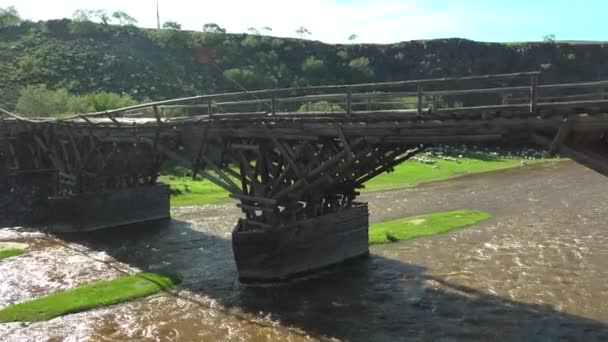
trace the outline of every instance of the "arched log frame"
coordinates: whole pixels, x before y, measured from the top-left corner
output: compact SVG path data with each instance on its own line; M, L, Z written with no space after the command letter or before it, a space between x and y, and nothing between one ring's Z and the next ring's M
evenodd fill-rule
M275 137L272 129L267 128L267 137L237 138L224 145L228 150L222 154L226 157L219 163L213 162L210 157L202 156L202 166L213 170L218 176L213 178L214 182L229 191L231 196L240 201L238 205L245 213L245 223L260 228L270 229L299 220L320 216L350 207L358 194L357 189L363 187L363 183L380 173L391 170L395 165L408 159L423 149L419 146L405 146L401 144L368 143L364 137L345 138L339 125L334 125L336 136L311 139L300 139L303 137Z

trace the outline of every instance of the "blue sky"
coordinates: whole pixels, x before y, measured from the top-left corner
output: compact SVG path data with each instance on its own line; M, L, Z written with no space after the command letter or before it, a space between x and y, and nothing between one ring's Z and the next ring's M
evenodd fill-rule
M541 40L544 35L555 34L558 40L608 40L608 0L581 0L577 1L555 0L513 0L507 1L473 0L301 0L159 0L161 20L172 20L181 23L185 29L200 30L204 23L214 22L232 32L244 32L250 27L272 27L272 35L296 37L295 30L302 25L312 32L309 38L330 43L346 43L351 33L358 36L357 42L374 43L388 43L406 40L457 37L483 41L512 41ZM138 20L140 26L152 27L156 25L155 0L0 0L0 7L15 6L24 17L34 20L69 17L77 9L106 9L110 11L123 10Z

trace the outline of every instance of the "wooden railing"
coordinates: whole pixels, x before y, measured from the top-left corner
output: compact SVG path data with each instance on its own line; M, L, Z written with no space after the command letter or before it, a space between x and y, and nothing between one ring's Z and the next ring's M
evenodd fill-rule
M140 104L119 109L73 115L56 119L33 119L0 110L0 115L33 122L64 121L82 121L92 124L105 117L107 123L117 126L121 125L121 117L138 116L151 118L158 122L170 120L177 121L192 117L209 120L229 118L234 119L269 117L340 117L344 118L381 117L383 113L394 117L399 115L403 118L447 117L451 114L489 112L528 114L535 115L544 112L558 112L562 110L582 109L592 111L608 112L608 93L604 92L607 81L539 85L540 72L524 72L519 73L430 79L344 85L315 86L299 88L281 88L195 96ZM318 111L307 110L307 104L313 104L319 101L325 101L326 109ZM176 118L172 112L180 112Z

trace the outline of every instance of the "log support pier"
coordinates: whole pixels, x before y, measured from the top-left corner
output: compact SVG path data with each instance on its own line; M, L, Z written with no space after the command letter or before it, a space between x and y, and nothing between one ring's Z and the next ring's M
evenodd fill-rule
M131 137L139 133L137 127L130 129L120 128L114 123L101 129L93 130L93 126L69 124L36 125L26 122L13 122L9 125L0 121L0 223L6 225L41 225L54 232L81 232L126 225L139 222L169 218L169 186L156 183L163 157L149 144ZM161 140L157 133L151 132L152 137Z
M354 201L364 182L408 159L422 150L419 146L368 141L361 135L352 135L339 124L330 125L332 134L324 137L295 135L280 127L261 125L238 131L239 138L221 139L213 134L221 134L223 128L219 126L200 137L203 141L193 139L186 143L185 150L194 152L197 166L214 172L210 180L229 191L243 213L232 234L233 250L241 282L265 282L282 281L368 254L368 212L366 204ZM224 151L208 150L200 155L201 146L223 146ZM189 159L172 155L177 161Z
M299 220L269 229L263 229L256 225L252 225L246 220L240 219L232 234L232 245L240 281L246 283L253 283L283 281L310 273L351 259L368 255L368 214L367 205L363 203L354 203L351 207L312 218Z
M170 191L168 186L163 184L143 186L121 189L116 189L97 192L81 193L63 197L48 197L49 212L53 214L46 221L53 232L82 232L127 225L137 223L170 218L170 207L169 203Z

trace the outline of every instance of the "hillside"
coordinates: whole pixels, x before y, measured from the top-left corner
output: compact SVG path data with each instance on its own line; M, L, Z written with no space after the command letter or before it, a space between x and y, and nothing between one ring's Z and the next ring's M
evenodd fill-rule
M24 22L17 26L0 29L0 104L13 109L22 86L43 83L52 88L65 88L76 94L103 91L129 94L136 99L161 99L195 94L238 90L223 74L240 83L248 89L373 81L384 81L447 76L543 70L543 82L588 80L608 78L608 43L515 43L509 44L483 43L460 39L448 39L404 42L388 45L329 45L313 41L253 35L141 29L136 27L103 25L89 22L73 22L65 19L37 23ZM201 56L210 50L216 65L201 63Z

